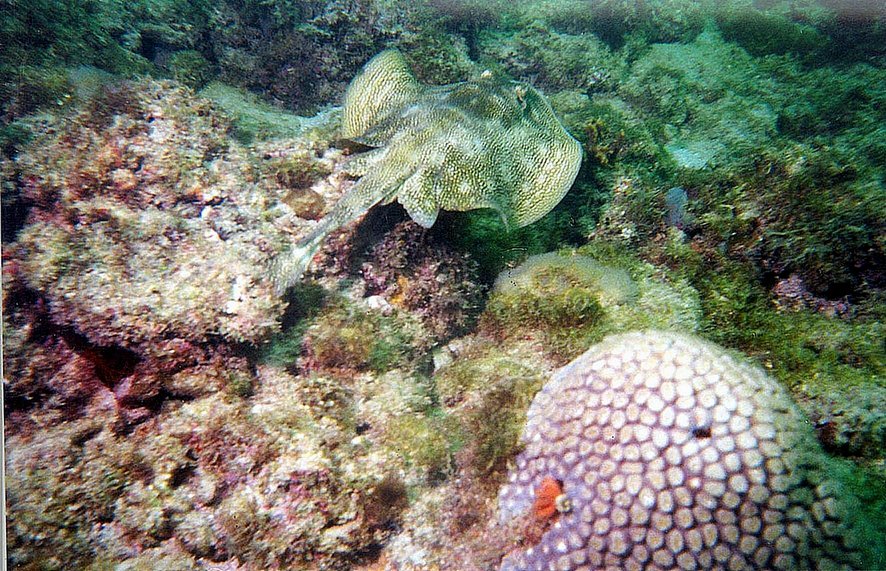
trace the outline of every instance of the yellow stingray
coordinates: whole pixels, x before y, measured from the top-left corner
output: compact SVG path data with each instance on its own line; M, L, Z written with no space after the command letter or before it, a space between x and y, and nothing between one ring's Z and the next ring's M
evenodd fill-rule
M541 94L527 83L500 80L485 73L480 79L443 86L424 86L415 79L400 51L386 50L375 56L351 82L344 98L342 137L374 148L352 159L348 169L363 176L307 236L276 261L273 276L279 292L284 290L300 278L327 234L362 215L375 204L398 201L414 221L426 228L433 225L440 209L458 211L486 208L496 209L506 226L521 227L538 220L559 203L574 181L580 166L582 153L580 144L566 132Z

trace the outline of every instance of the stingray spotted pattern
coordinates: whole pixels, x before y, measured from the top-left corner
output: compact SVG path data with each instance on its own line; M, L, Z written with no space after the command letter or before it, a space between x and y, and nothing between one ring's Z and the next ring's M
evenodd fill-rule
M352 159L349 170L363 176L311 233L278 261L274 277L281 290L300 278L320 244L331 231L359 217L373 205L397 200L417 223L426 228L433 225L440 209L458 211L493 207L508 226L520 227L538 220L556 206L574 182L581 164L581 144L567 133L542 95L528 84L497 79L486 73L478 80L442 86L424 86L416 80L399 51L389 49L375 56L353 80L344 98L342 137L374 148Z
M852 501L826 473L823 455L806 421L780 386L757 367L738 361L717 346L686 335L656 331L611 336L556 373L532 402L523 436L525 447L498 498L502 524L532 512L538 491L550 477L561 483L563 508L536 544L507 554L501 565L502 571L615 569L626 570L854 569L862 567Z

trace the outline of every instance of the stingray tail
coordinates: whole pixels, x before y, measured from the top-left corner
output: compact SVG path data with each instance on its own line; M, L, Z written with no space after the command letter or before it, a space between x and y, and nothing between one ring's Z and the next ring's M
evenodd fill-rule
M271 278L276 294L281 295L290 287L299 281L307 270L312 260L326 237L332 229L321 221L320 225L304 239L295 244L289 250L282 253L272 262L270 270Z
M307 236L295 244L291 249L280 254L271 264L271 277L276 293L280 296L290 287L300 280L325 239L331 232L360 217L370 208L378 203L390 200L396 190L413 171L409 171L394 179L391 184L385 184L387 178L374 172L368 174L355 184L338 202L331 213L322 219Z

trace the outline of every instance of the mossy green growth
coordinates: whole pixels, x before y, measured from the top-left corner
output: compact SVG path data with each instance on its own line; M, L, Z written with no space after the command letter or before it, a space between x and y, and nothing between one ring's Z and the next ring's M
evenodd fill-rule
M568 359L572 359L607 334L636 329L657 328L691 332L697 330L700 314L696 291L683 279L668 275L630 254L604 242L593 243L574 252L565 251L560 254L547 254L531 257L515 270L506 270L499 276L483 317L484 324L494 331L522 334L532 331L540 333L548 343L553 353Z
M564 89L585 89L594 88L602 76L617 73L622 64L603 42L591 34L574 35L558 33L539 20L529 19L515 31L488 31L481 35L481 49L493 63L504 61L506 70L514 77L534 76L537 84L552 92Z
M827 463L828 474L842 485L858 501L853 501L854 515L861 524L855 527L860 536L855 538L857 544L861 546L864 556L863 569L879 569L886 568L886 520L882 514L886 512L886 472L883 467L875 468L862 467L850 461L834 458L830 458Z
M886 196L878 179L882 175L853 156L805 145L791 145L786 147L768 151L749 164L730 173L723 179L706 184L698 189L696 209L699 213L700 229L707 235L719 237L731 253L741 255L749 249L761 254L783 273L797 273L815 293L827 296L842 291L855 291L865 280L864 275L876 267L886 245L880 238L886 230Z
M329 304L311 323L305 331L303 339L307 353L306 357L313 367L362 371L368 370L382 372L416 363L426 352L425 340L426 335L420 323L411 316L398 311L388 315L355 307L342 299Z
M169 59L168 67L173 78L182 83L194 89L198 89L202 87L212 78L213 72L212 67L208 60L199 52L195 50L181 50L174 53Z
M310 282L303 282L295 286L290 294L289 303L281 323L281 331L276 334L265 344L258 348L256 357L260 363L278 367L285 367L294 365L302 352L303 335L312 321L324 306L326 302L326 291L316 283Z
M571 192L555 209L534 224L520 228L507 228L497 213L486 210L478 210L461 213L442 212L432 231L437 232L458 250L467 251L478 264L479 277L482 281L491 282L506 267L514 264L527 256L553 250L579 239L575 234L580 226L574 222L584 215L590 218L590 212L580 206L569 212L569 207L575 207ZM593 226L588 220L586 226Z
M886 350L882 342L884 333L882 322L865 320L845 321L806 311L779 311L771 305L768 294L762 287L751 269L736 263L726 263L716 269L704 272L697 277L697 286L701 294L707 331L710 337L718 342L738 348L761 359L783 381L795 388L834 388L864 385L873 381L886 387Z
M441 480L451 474L454 468L454 454L464 446L467 436L454 417L437 408L432 407L424 411L407 414L394 418L386 428L385 437L386 445L398 451L410 465L423 471L431 481Z
M834 147L854 149L856 161L873 150L875 154L867 156L870 163L882 165L886 160L886 142L882 134L886 120L886 78L879 67L864 65L857 65L849 67L826 66L809 69L792 60L781 58L763 60L762 65L764 71L781 80L785 96L785 104L779 111L778 121L779 131L797 140L805 140L823 137L835 137Z
M415 72L417 78L424 83L434 85L442 85L464 80L478 72L467 54L468 48L459 36L432 28L423 28L414 35L410 35L402 38L398 46L406 56Z
M0 61L0 103L5 113L13 117L19 117L43 108L59 107L69 101L74 90L65 68L58 66L46 66L42 67L25 65L17 65L13 62L7 63Z
M435 387L441 402L451 410L460 423L461 429L471 437L465 444L466 451L465 458L478 473L487 474L504 469L507 461L513 458L519 445L519 438L525 424L526 410L545 379L533 368L502 354L499 346L491 342L472 351L441 370L434 378Z
M14 157L18 150L33 139L34 133L30 126L19 121L14 121L8 124L0 125L0 151L10 157ZM3 193L4 208L6 204L6 193Z
M654 172L661 178L673 170L667 162L668 155L656 139L661 134L651 130L656 124L653 118L645 119L619 99L609 95L596 95L592 98L575 91L563 91L551 96L552 106L561 118L564 124L582 144L589 160L595 169L613 167L622 164L634 166L639 172ZM594 173L599 176L606 173Z
M726 6L716 14L717 23L725 38L739 44L751 54L756 56L777 55L790 53L800 55L805 55L817 50L823 50L827 45L827 38L810 25L792 21L786 16L770 12L760 11L743 3L741 6Z
M554 254L544 254L531 257L515 270L505 270L499 277L487 305L484 316L488 324L505 329L514 326L539 330L545 335L556 352L568 356L574 356L596 339L596 330L605 315L600 297L607 293L600 279L605 277L605 270L578 264L560 262L569 258ZM630 283L630 278L625 274L626 281Z
M807 310L780 310L773 304L754 268L746 264L722 258L712 262L687 249L670 249L675 266L694 284L700 294L705 336L721 344L738 349L756 359L789 389L812 416L827 415L831 403L842 403L839 423L849 423L850 435L840 435L840 442L833 443L841 448L842 453L874 460L886 456L886 446L883 439L886 429L883 416L863 409L868 399L858 398L859 392L870 395L875 400L886 391L886 348L882 343L886 330L879 319L860 317L850 320L830 317ZM830 418L823 416L821 420L831 422Z
M244 398L246 398L253 395L253 381L251 377L239 371L235 371L228 374L226 378L227 384L226 386L228 391L232 394Z

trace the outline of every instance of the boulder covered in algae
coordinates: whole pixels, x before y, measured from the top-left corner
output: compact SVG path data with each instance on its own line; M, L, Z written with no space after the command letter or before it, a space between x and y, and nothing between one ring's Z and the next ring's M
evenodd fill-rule
M316 124L286 140L263 141L247 149L229 138L231 121L213 104L171 84L143 81L107 85L56 118L33 119L42 132L3 167L32 209L4 256L4 382L8 469L9 558L15 566L51 569L100 568L120 564L134 568L197 568L213 566L349 568L384 540L402 508L404 468L397 455L358 437L355 402L372 401L375 394L355 396L341 380L313 375L294 376L278 366L257 366L254 345L278 329L285 303L274 296L264 272L266 260L341 194L348 178L337 168L341 153L330 149ZM380 431L388 417L365 414ZM389 411L377 403L366 408Z
M238 341L253 341L269 334L283 309L261 272L261 263L274 248L275 231L271 221L261 216L272 204L272 199L255 181L244 150L230 144L227 134L231 124L206 101L194 98L184 90L156 83L122 84L108 87L66 118L47 122L37 140L20 154L16 163L26 199L33 203L29 223L20 232L13 252L25 285L45 297L54 319L83 333L95 344L135 347L161 337L203 341L212 336Z
M395 451L378 447L354 433L357 408L348 406L349 400L364 400L334 378L296 377L270 367L260 367L253 376L246 366L230 373L253 387L248 401L231 389L193 399L167 398L158 413L129 432L115 430L115 407L108 391L96 388L83 415L70 413L67 419L52 418L45 407L32 409L29 422L18 422L7 438L9 558L14 566L48 569L102 569L119 563L140 568L167 569L157 561L167 557L190 569L221 568L256 569L283 568L349 569L387 538L405 503L404 466Z
M34 140L20 149L15 161L3 161L15 183L16 199L31 208L7 253L8 278L42 300L54 325L69 327L95 345L163 355L169 352L157 346L159 341L178 340L189 343L262 341L277 330L286 304L272 289L266 267L270 259L332 205L350 183L340 167L342 152L329 148L335 114L321 115L318 120L291 121L291 136L244 147L233 139L241 118L228 97L223 108L172 84L145 81L106 83L58 116L31 120Z

